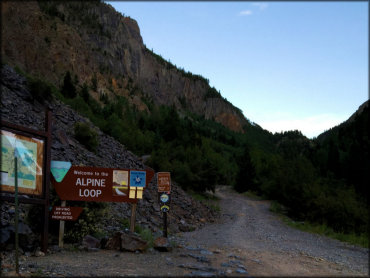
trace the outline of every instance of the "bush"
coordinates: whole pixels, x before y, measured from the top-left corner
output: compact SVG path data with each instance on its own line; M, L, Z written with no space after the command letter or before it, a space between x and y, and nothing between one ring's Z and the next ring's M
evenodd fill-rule
M108 204L99 202L78 202L77 205L84 207L83 211L76 222L72 222L68 221L66 224L66 228L65 241L72 243L80 242L84 236L88 235L92 235L98 238L105 236L106 234L102 228L99 224L101 220L107 217L108 209Z
M79 122L74 125L74 131L76 139L82 144L89 150L95 152L97 151L98 144L99 144L98 140L98 136L96 132L94 130L90 129L89 125L86 124L81 122Z
M98 86L97 79L96 75L94 74L91 79L91 88L93 91L97 91Z
M43 103L46 101L50 101L53 99L52 92L53 91L51 85L48 84L40 79L36 78L29 78L28 81L28 88L30 92L34 98L35 99L40 102Z
M72 79L71 75L69 71L67 71L64 78L62 88L61 87L61 92L65 97L69 98L73 98L77 95L76 88L72 80Z

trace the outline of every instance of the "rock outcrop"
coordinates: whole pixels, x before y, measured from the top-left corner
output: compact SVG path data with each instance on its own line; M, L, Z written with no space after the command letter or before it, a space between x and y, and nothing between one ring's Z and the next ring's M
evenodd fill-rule
M147 96L157 104L174 106L179 110L187 110L220 123L234 131L243 132L243 127L247 122L240 110L224 99L218 94L210 94L211 89L206 78L181 70L146 48L143 42L138 25L136 21L117 12L108 4L97 2L58 1L46 2L21 2L5 1L1 2L2 34L1 54L5 62L14 67L17 66L25 72L42 77L56 85L60 85L66 72L69 71L76 75L80 84L91 84L94 77L97 81L97 88L91 93L97 100L102 93L111 96L115 94L125 96L140 110L147 110L145 103L140 99Z

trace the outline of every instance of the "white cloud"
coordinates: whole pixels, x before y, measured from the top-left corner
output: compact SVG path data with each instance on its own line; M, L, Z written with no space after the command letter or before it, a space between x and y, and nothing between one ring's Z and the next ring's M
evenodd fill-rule
M267 8L268 6L268 4L266 3L260 2L256 2L251 4L256 7L257 7L261 10L263 10Z
M298 130L302 132L302 134L310 138L316 137L326 130L327 130L341 123L346 120L346 119L338 115L330 114L322 114L313 116L300 118L298 119L291 116L287 117L286 116L280 117L276 117L272 120L265 120L257 123L263 128L268 130L274 133L279 132L293 130Z
M261 11L266 9L268 6L268 4L266 3L260 2L256 2L251 4L252 8L253 9L244 10L240 12L239 11L239 16L248 16L253 14L253 10L258 9Z
M245 11L241 11L239 14L239 15L244 16L248 16L252 14L252 11L250 10L243 10Z

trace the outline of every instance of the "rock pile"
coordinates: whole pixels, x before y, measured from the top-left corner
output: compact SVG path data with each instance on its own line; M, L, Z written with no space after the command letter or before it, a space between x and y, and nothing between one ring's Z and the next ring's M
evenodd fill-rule
M43 130L45 118L44 108L48 107L53 112L52 143L51 156L52 160L70 161L74 165L94 166L112 168L127 168L142 169L146 167L140 159L111 137L105 134L96 127L86 118L78 114L74 110L57 100L46 101L42 104L35 100L27 88L27 82L25 78L19 75L10 67L6 65L1 67L1 89L2 93L1 100L1 114L2 120L35 129ZM213 222L217 216L210 208L199 202L194 200L174 183L172 187L171 210L168 215L169 232L190 231L202 226L206 222ZM154 179L145 191L142 199L138 203L136 215L137 224L150 229L154 232L160 233L162 225L162 218L158 202L158 198ZM130 205L126 203L110 203L108 217L101 223L101 227L111 234L122 230L122 219L129 219L131 211ZM99 139L98 153L91 152L76 140L74 133L74 125L77 121L86 123L97 132ZM1 222L2 228L10 224L12 216L9 209L12 204L5 204L2 210ZM26 205L21 205L26 209Z

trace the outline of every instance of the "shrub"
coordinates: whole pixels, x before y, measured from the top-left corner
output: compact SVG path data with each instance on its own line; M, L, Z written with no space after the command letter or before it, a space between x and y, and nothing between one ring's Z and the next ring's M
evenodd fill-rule
M81 88L80 93L81 96L86 103L89 103L90 99L90 96L88 87L86 83L84 83Z
M97 91L97 78L95 74L94 74L91 79L91 88L93 91Z
M108 209L108 204L99 202L80 202L76 203L85 208L76 222L70 222L66 223L66 228L65 241L71 243L80 242L83 237L89 234L94 236L98 238L105 237L106 233L99 224L102 220L107 217Z
M87 124L80 122L79 122L74 125L74 131L76 139L82 144L89 150L95 152L97 151L98 144L99 144L98 140L98 136L96 132L90 128Z
M64 78L62 88L61 87L61 92L65 97L70 98L74 98L77 94L75 86L73 83L71 75L69 71L67 71Z
M47 84L46 82L41 80L37 78L29 78L28 81L28 88L33 97L38 101L42 103L47 100L47 101L51 101L53 99L52 92L53 91L51 85Z

